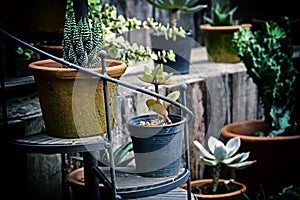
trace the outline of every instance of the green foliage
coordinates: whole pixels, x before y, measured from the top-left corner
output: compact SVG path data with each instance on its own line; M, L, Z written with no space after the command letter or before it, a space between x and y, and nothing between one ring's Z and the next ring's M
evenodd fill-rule
M177 37L185 37L185 32L183 29L177 28L176 29L170 28L170 25L162 25L161 23L155 22L152 18L148 18L146 21L142 21L135 18L126 18L121 15L117 15L117 7L107 4L101 5L99 0L88 0L88 20L91 25L93 22L97 22L101 24L100 29L103 39L102 45L102 49L106 51L110 57L124 62L129 65L135 62L143 61L147 61L151 59L155 60L162 59L163 63L168 61L166 60L175 61L175 55L172 50L168 51L160 51L156 53L148 46L137 45L136 43L131 43L125 39L124 34L128 32L133 30L146 29L152 29L156 32L160 32L164 34L166 39L170 39L176 40ZM73 11L73 0L68 0L66 18L72 15ZM160 54L164 54L164 57L160 56Z
M88 17L82 18L76 23L74 11L69 11L67 14L65 23L63 39L62 43L63 59L67 61L82 67L91 68L95 68L100 64L100 59L97 55L102 48L103 37L101 29L102 27L102 23L100 19L92 18L94 19L90 21Z
M280 192L276 191L272 194L268 195L266 195L264 189L262 185L261 184L259 190L256 194L256 200L299 200L300 198L300 187L295 185L290 185L286 187L284 187Z
M236 11L238 7L237 6L233 8L230 10L229 6L226 4L222 6L219 6L221 5L217 3L214 7L210 8L212 9L212 14L210 18L206 16L204 16L204 20L208 23L213 26L227 26L234 25L235 23L233 16Z
M29 61L31 59L34 52L30 49L24 48L22 46L18 45L16 45L16 53L19 55L24 55L24 59L27 61ZM34 45L32 42L31 45Z
M199 1L197 0L147 0L147 2L156 7L161 9L172 10L180 10L185 12L189 12L194 13L192 12L197 12L208 6L204 5L194 5Z
M133 149L132 143L133 142L129 141L120 146L116 149L115 149L113 153L114 159L114 163L116 167L124 167L128 165L134 158L134 156L129 154ZM105 165L109 166L109 153L107 149L104 149L99 151L99 162L100 162Z
M227 141L226 146L223 142L212 136L210 136L208 140L208 145L209 151L206 150L202 144L198 141L194 139L194 144L197 150L200 155L200 158L204 165L210 166L214 166L212 189L213 192L216 192L218 183L219 183L219 179L221 172L221 164L222 164L230 168L239 169L243 169L251 165L257 161L245 161L249 156L249 152L237 153L238 149L240 148L241 142L239 137L234 137Z
M121 145L113 151L114 161L115 168L116 167L123 167L128 165L134 158L134 156L133 155L129 155L129 153L133 151L133 149L132 142L130 141L127 142ZM111 165L110 164L109 159L109 153L108 149L101 149L100 151L99 149L98 160L99 162L107 166ZM79 161L83 161L83 157L81 156L71 156L71 158Z
M145 21L142 21L135 18L126 18L120 14L118 17L116 7L108 4L104 4L106 5L100 6L101 12L99 13L103 23L102 30L103 34L105 38L103 45L103 49L107 51L110 56L122 61L123 61L128 65L134 62L144 61L148 61L150 59L157 60L162 59L163 63L168 61L166 60L175 61L175 55L172 50L168 51L160 51L156 53L148 46L137 45L136 43L131 43L124 38L124 34L128 32L133 30L148 29L152 29L153 31L163 33L166 39L171 39L175 41L178 37L185 37L186 32L181 28L170 28L170 24L164 25L161 23L156 22L153 18L149 18ZM164 57L160 56L160 55L164 54Z
M290 134L296 128L296 124L291 122L291 115L293 111L295 102L295 83L298 72L293 66L292 55L292 47L290 39L290 33L289 26L290 22L287 17L283 17L280 21L276 22L274 21L266 22L264 28L253 33L248 27L241 27L239 32L236 32L233 39L238 47L238 55L244 63L247 69L247 74L251 77L258 88L258 92L261 98L264 108L265 121L273 128L269 136L273 136L281 134Z
M159 93L158 86L161 85L166 85L175 84L175 82L171 81L171 79L172 73L168 73L163 71L163 66L162 64L158 64L153 70L149 69L146 65L144 68L144 74L138 76L139 79L144 82L149 83L154 85L156 94L157 93ZM172 123L168 116L168 112L167 109L171 104L168 102L164 101L160 99L147 99L146 102L147 107L154 112L164 119L164 122L168 123ZM167 95L167 97L174 101L178 99L180 95L180 91L173 91Z
M160 9L170 10L171 12L171 27L174 29L178 29L177 26L177 17L178 11L181 11L191 13L197 12L202 10L203 9L207 8L207 5L197 5L195 4L199 1L197 0L147 0L147 2L151 4L151 5Z

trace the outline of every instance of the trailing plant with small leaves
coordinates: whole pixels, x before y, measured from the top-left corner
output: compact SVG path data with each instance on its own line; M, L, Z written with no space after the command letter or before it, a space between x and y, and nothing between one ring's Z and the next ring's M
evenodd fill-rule
M234 13L236 12L238 7L237 6L233 8L230 10L229 6L226 4L222 5L224 6L219 6L221 5L217 3L210 9L212 9L211 14L212 12L211 17L203 16L205 17L203 17L206 22L213 26L230 26L236 24L236 23L233 17Z
M144 74L138 76L139 79L144 82L149 83L154 85L156 94L157 93L159 93L159 85L168 85L175 84L175 82L171 81L171 79L172 73L168 73L163 71L163 66L162 64L158 64L153 70L149 69L146 65L144 68ZM150 99L146 100L146 104L149 109L156 113L162 118L164 123L166 123L171 124L172 122L169 118L167 109L171 104L158 98L156 99ZM178 99L180 95L180 91L173 91L167 95L167 99L168 98L174 101Z
M148 61L149 59L158 60L164 58L163 62L168 62L166 60L175 61L175 55L172 50L166 51L160 51L156 54L149 46L138 45L135 43L130 43L123 35L121 35L133 30L146 29L151 29L156 32L160 32L164 34L166 39L171 39L175 40L179 37L185 37L185 31L182 29L174 29L170 28L169 24L163 25L157 22L152 18L142 21L135 18L126 18L120 14L118 17L116 7L108 4L103 4L105 5L100 5L101 12L99 13L103 23L102 30L103 34L105 38L103 45L103 49L107 51L109 55L119 60L124 61L128 65L134 62L144 61ZM164 57L162 57L158 54L164 54Z
M234 36L234 41L237 45L239 50L238 55L245 64L248 75L252 78L258 89L259 95L262 101L264 112L265 121L269 124L272 130L269 134L269 136L273 136L293 133L297 126L295 122L291 121L291 117L295 103L295 83L298 72L294 67L292 59L293 50L290 39L290 20L286 17L284 17L278 22L273 21L265 23L265 27L261 31L252 32L249 28L241 27L239 32L236 32Z
M213 167L212 188L212 193L216 193L219 182L222 166L222 164L230 168L241 170L251 165L257 161L246 161L249 156L249 152L237 153L239 148L240 148L241 142L239 137L234 137L227 141L226 145L220 140L212 136L210 136L208 140L208 147L209 151L206 150L202 144L198 141L194 139L194 144L197 150L200 155L200 158L204 165Z

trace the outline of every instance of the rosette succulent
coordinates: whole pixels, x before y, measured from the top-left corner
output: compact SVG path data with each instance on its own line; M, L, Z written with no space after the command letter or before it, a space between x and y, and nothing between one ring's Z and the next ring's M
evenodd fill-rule
M237 153L239 148L240 148L241 142L239 137L235 137L230 139L225 145L223 142L212 136L210 136L208 140L208 145L209 151L206 150L202 144L198 141L194 139L194 144L196 148L200 155L200 158L204 165L209 166L213 166L212 189L213 192L216 192L219 181L220 176L222 167L222 164L230 168L237 169L243 169L251 165L257 161L246 161L249 156L249 152Z

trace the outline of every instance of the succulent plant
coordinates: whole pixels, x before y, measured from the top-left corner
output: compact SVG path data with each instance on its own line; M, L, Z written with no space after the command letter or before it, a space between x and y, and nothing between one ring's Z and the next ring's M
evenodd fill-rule
M83 21L86 30L88 30L88 23L93 26L96 22L99 27L89 28L90 33L95 28L99 29L99 31L93 35L101 35L102 42L101 43L101 48L107 52L110 57L125 62L128 66L134 62L147 61L151 59L156 60L163 57L158 54L164 54L164 63L168 60L175 61L175 55L172 50L155 52L148 46L137 45L136 43L131 43L122 35L132 30L145 29L152 29L156 32L160 32L164 33L165 37L176 40L177 36L184 37L185 32L180 29L172 29L168 24L164 25L155 21L152 17L144 21L139 20L135 18L126 18L122 15L117 15L117 7L107 4L102 5L99 0L88 0L88 10L87 17ZM78 53L86 53L82 51L84 49L89 53L90 50L78 46L77 44L73 44L75 41L73 35L78 35L80 34L70 31L75 27L75 23L71 21L73 13L73 0L67 0L66 17L66 28L71 30L66 33L71 36L67 38L63 45L65 47L64 51L66 51L65 59L79 60L75 56L75 51L80 50L77 52L78 56L82 58ZM82 38L86 41L93 38ZM100 44L96 48L100 48ZM81 29L77 28L79 32ZM76 41L80 41L77 38Z
M159 93L159 85L168 85L175 84L175 82L171 81L171 79L172 73L168 73L163 71L163 66L162 64L158 64L153 70L149 69L146 65L144 68L144 74L138 76L139 79L144 82L149 83L154 85L156 94L157 93ZM149 109L156 113L165 120L162 121L170 124L173 122L169 119L167 109L171 104L158 98L156 99L150 99L146 100L146 104ZM180 91L173 91L167 95L167 97L174 101L178 99L180 95Z
M65 23L64 33L63 42L62 40L63 56L64 60L65 60L80 66L90 68L96 68L100 62L100 58L96 54L101 50L103 38L101 30L101 22L94 21L91 28L89 24L88 18L83 18L76 24L74 13L73 15L68 16Z
M265 121L270 125L271 129L269 136L284 135L294 134L297 127L297 124L292 121L291 116L292 116L295 103L295 85L297 74L299 73L294 66L292 58L293 50L290 38L290 22L287 17L283 17L280 21L271 21L265 23L265 27L258 31L253 32L250 28L241 27L239 32L235 33L233 41L238 45L238 55L244 63L247 69L247 74L251 77L258 88L258 93L262 101L264 112Z
M202 144L198 141L194 139L194 144L197 150L200 155L200 158L204 165L209 166L213 166L212 189L213 192L216 192L219 181L220 176L222 167L222 164L230 168L237 169L243 169L251 165L257 161L246 161L249 156L249 152L237 153L239 148L240 148L241 142L239 137L234 137L227 141L226 146L222 141L218 139L211 135L208 140L208 147L209 151L206 150Z
M199 1L197 0L148 0L146 1L155 7L156 7L160 9L171 10L171 27L173 28L177 28L177 15L179 10L185 12L187 12L192 13L197 12L205 8L207 8L207 5L197 5L195 4Z
M222 5L224 6L219 6L221 5L217 3L211 8L211 17L203 16L205 17L203 17L206 22L213 26L228 26L236 24L233 18L234 13L236 12L238 7L237 6L233 8L230 10L229 6L226 4Z

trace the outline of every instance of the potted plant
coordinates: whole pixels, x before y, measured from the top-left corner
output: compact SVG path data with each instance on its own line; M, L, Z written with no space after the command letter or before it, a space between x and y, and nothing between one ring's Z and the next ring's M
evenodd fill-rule
M191 181L191 188L194 195L199 199L244 199L246 195L245 193L248 186L238 181L232 180L228 180L220 179L221 171L225 166L230 168L239 170L244 169L249 166L256 162L256 160L250 161L246 161L249 156L249 152L237 153L241 145L241 141L239 137L234 137L227 141L226 146L222 141L218 139L211 135L208 140L208 152L205 148L198 140L194 140L194 144L197 151L199 152L200 158L204 165L213 167L212 179L207 179L195 180ZM186 189L186 184L183 184L182 188Z
M159 99L150 99L146 100L147 107L157 114L148 114L136 116L128 120L127 125L133 144L136 167L137 174L148 177L160 177L169 176L177 174L180 169L181 164L182 146L182 141L184 126L186 120L183 116L168 113L167 109L171 104L158 98ZM137 77L142 81L154 85L156 93L159 93L159 85L175 84L170 80L172 73L164 72L162 64L159 64L152 70L145 66L144 74ZM175 102L180 96L180 91L173 91L166 96Z
M251 151L253 156L258 160L257 164L248 168L242 172L236 172L237 179L246 182L253 197L261 183L267 194L288 184L299 184L299 166L295 163L289 164L293 158L295 152L299 151L300 139L297 116L294 109L297 104L295 98L296 92L295 87L295 83L298 72L294 67L292 55L293 51L291 44L291 39L289 29L289 20L286 16L279 21L271 21L266 23L264 28L256 31L252 31L248 28L242 28L235 34L234 39L238 47L238 53L246 67L248 76L253 80L257 87L258 95L263 106L264 118L234 122L224 126L221 132L223 137L228 138L239 136L242 141L241 149L244 151ZM249 174L255 175L255 179L248 179ZM281 158L279 162L277 158Z
M105 133L107 129L106 124L102 80L92 77L74 69L64 66L52 60L48 59L34 62L29 65L32 73L35 79L46 129L46 132L49 136L67 138L85 137ZM74 1L74 10L67 13L64 30L64 35L62 45L63 55L63 59L70 63L85 67L100 73L101 69L100 60L98 56L103 41L103 37L101 29L101 19L96 17L92 13L88 13L87 5L87 1ZM125 63L117 60L107 60L106 64L107 68L107 75L114 78L119 78L125 72L126 68ZM110 82L108 85L111 119L111 126L113 126L114 106L116 98L116 85Z
M170 23L166 26L171 28L172 32L177 33L176 37L172 37L172 40L164 34L160 32L155 32L150 35L151 37L152 49L156 50L155 51L164 49L168 50L172 49L175 53L176 57L176 62L172 61L167 61L169 62L163 64L165 68L164 71L179 74L185 74L189 73L191 48L193 44L193 39L192 41L193 34L191 30L186 31L182 27L178 27L177 22L179 11L190 13L198 12L207 7L207 5L195 5L198 1L190 0L179 0L175 1L163 0L147 0L150 4L157 8L171 11ZM155 63L160 63L159 61Z
M205 16L204 17L205 24L200 25L200 29L204 37L204 41L208 56L209 60L215 62L239 62L240 60L237 54L237 49L236 45L232 41L234 32L238 31L240 26L244 26L251 27L251 24L239 24L238 20L234 20L234 15L238 8L237 6L231 8L227 1L222 5L217 2L212 5L211 12L211 17Z

